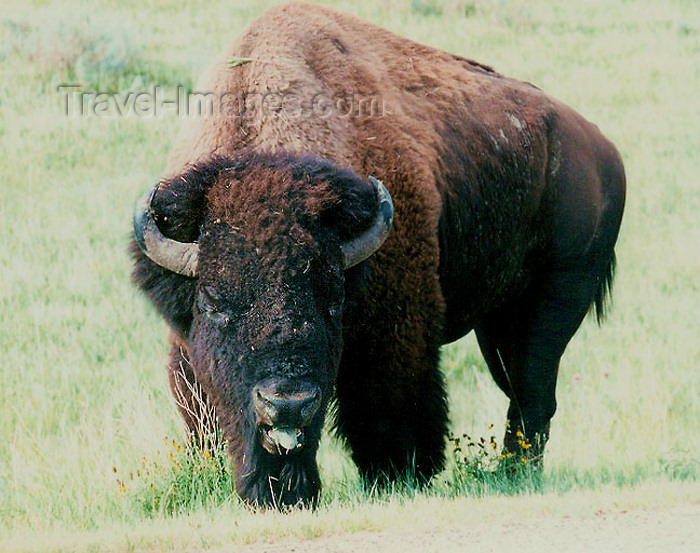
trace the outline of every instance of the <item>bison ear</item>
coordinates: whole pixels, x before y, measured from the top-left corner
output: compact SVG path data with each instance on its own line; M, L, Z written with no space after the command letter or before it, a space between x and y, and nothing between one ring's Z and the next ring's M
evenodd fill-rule
M330 186L338 200L324 214L323 218L326 223L337 231L339 238L343 241L351 240L372 226L377 213L377 191L372 181L363 179L351 171L341 170L329 180Z
M293 179L318 187L322 191L330 191L330 197L322 192L317 197L322 201L306 207L314 217L319 216L324 225L335 230L342 242L354 240L364 232L374 227L382 204L379 191L384 189L383 197L391 198L381 183L372 177L363 178L350 169L341 167L330 161L318 158L290 159Z
M374 253L384 242L388 236L393 222L394 206L389 192L380 181L370 175L368 183L359 179L335 190L340 197L340 202L331 211L330 222L337 230L341 239L341 247L344 258L344 265L347 269L363 261Z
M191 271L183 271L184 264L175 262L182 260L177 250L187 247L192 247L197 245L185 242L185 238L197 234L201 215L192 213L194 201L181 202L182 211L177 211L177 192L171 187L158 183L154 189L147 195L148 201L138 201L134 215L134 235L130 245L130 252L134 261L132 273L132 281L148 298L171 326L183 334L188 334L192 319L191 309L193 304L196 282ZM195 220L187 220L189 215Z
M182 175L160 182L153 194L150 206L159 229L165 236L176 241L186 243L198 241L200 227L204 217L206 195L218 175L220 168L211 164L193 166Z
M191 310L194 299L196 282L192 271L180 271L172 261L173 257L167 250L174 246L186 248L198 240L200 227L204 216L206 194L222 168L226 165L223 160L215 160L189 168L183 175L159 182L150 194L144 213L134 219L135 238L131 242L130 250L134 261L132 279L169 323L180 332L187 333L192 320ZM153 235L159 239L146 240L146 234Z

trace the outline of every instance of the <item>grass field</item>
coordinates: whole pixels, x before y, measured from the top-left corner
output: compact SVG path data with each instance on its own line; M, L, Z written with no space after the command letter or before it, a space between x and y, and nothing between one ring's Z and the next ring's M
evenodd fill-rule
M57 87L60 83L82 83L86 89L124 92L154 85L192 87L201 69L257 15L277 1L125 0L117 12L109 1L4 0L0 18L0 342L0 550L120 550L204 548L294 535L304 537L389 527L407 521L491 512L542 507L542 497L555 497L554 508L573 502L642 506L697 502L700 465L700 342L697 335L700 297L700 8L694 0L588 0L577 2L506 0L445 0L327 1L412 39L493 65L498 71L531 82L578 109L618 145L626 163L629 199L617 250L619 264L611 315L602 329L589 319L571 343L561 367L555 418L542 482L525 482L523 502L511 501L519 492L452 454L450 467L424 492L408 486L378 495L363 490L342 446L325 437L319 457L325 486L320 511L287 515L248 512L230 492L230 476L219 452L190 452L163 373L166 326L130 285L126 249L134 200L159 177L180 122L172 113L157 117L67 117ZM507 402L489 376L474 340L469 337L445 349L442 362L448 379L453 433L501 438Z

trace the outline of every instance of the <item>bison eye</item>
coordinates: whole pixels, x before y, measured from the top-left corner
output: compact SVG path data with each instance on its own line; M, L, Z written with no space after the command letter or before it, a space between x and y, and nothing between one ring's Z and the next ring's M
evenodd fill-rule
M205 311L204 313L207 319L213 323L222 326L227 324L230 320L229 316L223 312L217 311Z
M200 290L197 299L197 307L199 312L207 319L211 322L217 325L224 325L228 323L231 318L217 306L218 301L218 297L211 288L204 286Z
M331 305L328 309L328 312L331 318L335 318L341 315L342 311L342 304L333 304L335 305Z

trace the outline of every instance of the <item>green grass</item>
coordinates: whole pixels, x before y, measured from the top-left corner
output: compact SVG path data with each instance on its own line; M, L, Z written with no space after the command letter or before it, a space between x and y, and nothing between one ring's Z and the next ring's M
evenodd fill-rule
M589 1L574 3L514 0L465 2L458 11L447 1L323 2L345 8L407 37L494 65L499 71L534 83L594 120L620 148L627 167L629 197L618 248L619 266L611 315L602 329L587 320L563 359L558 389L559 411L554 419L544 472L516 488L491 473L488 465L450 453L450 465L429 490L420 491L409 485L385 492L364 491L344 449L331 438L324 438L319 456L325 486L319 513L250 513L228 492L231 477L219 452L213 450L208 458L183 446L184 432L169 393L164 370L166 327L130 285L126 247L134 199L159 177L180 122L172 113L156 118L69 118L62 115L56 83L76 78L93 87L121 90L150 83L191 86L202 69L253 17L277 2L125 1L117 14L108 1L88 3L8 0L0 19L0 308L0 535L11 537L0 548L83 550L204 547L288 536L305 537L390 526L428 516L455 521L471 512L543 509L543 500L566 511L565 495L575 504L620 502L632 506L690 501L696 491L700 462L700 347L697 339L700 302L700 101L700 11L693 1ZM473 338L468 337L443 351L454 434L501 439L506 401L489 376ZM99 51L93 70L67 60ZM64 40L60 28L84 30L79 45Z

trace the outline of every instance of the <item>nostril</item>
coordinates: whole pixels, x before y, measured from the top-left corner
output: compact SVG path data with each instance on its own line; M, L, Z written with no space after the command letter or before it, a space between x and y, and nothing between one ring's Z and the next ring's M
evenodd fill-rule
M316 386L310 389L288 393L282 393L271 387L256 386L253 393L253 401L256 414L258 418L258 423L270 426L291 427L305 426L309 424L320 407L322 400L320 389Z
M320 390L316 389L310 392L308 397L304 399L300 411L302 424L307 425L309 424L318 410L321 404L321 395Z
M276 423L279 414L275 399L269 392L258 389L256 389L253 395L254 397L254 404L255 410L260 422L267 425L272 426Z

